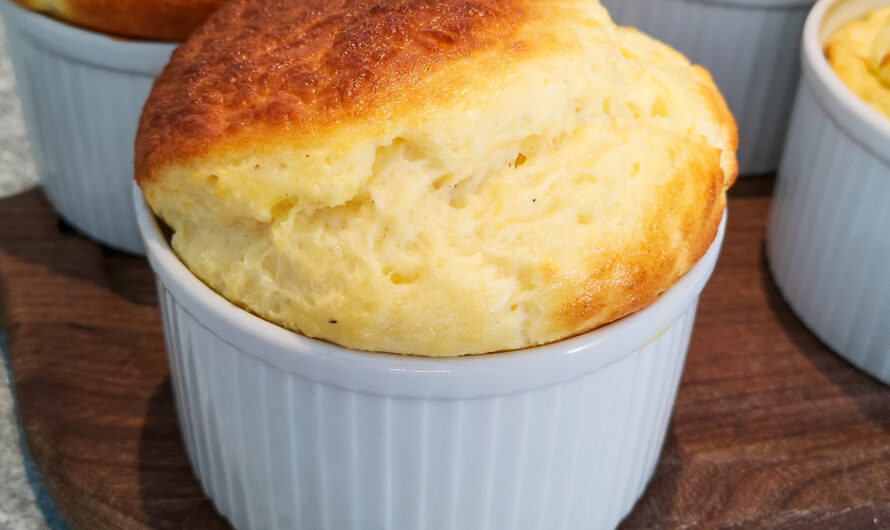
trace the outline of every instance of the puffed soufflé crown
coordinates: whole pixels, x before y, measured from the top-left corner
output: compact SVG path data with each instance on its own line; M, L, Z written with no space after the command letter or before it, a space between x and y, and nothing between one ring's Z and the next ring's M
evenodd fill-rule
M890 6L878 9L844 25L827 42L825 48L826 58L832 68L845 85L862 100L890 120Z
M589 0L307 0L233 0L216 13L176 53L154 87L141 120L136 147L136 177L151 207L173 229L172 246L186 265L208 285L239 306L286 328L356 349L433 356L455 356L517 349L556 341L606 324L652 303L702 256L714 239L725 205L725 192L736 177L736 123L707 72L668 47L632 29L617 28L598 2Z

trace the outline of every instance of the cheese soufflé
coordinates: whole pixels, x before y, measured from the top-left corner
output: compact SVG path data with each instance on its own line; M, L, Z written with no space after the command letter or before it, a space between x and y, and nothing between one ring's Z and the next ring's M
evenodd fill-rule
M163 41L182 41L212 13L224 0L13 0L18 4L61 20L89 29L124 37Z
M846 24L830 38L825 47L826 58L834 71L847 87L861 99L890 120L890 6L874 11L859 19Z
M216 13L178 50L152 90L141 120L136 147L136 178L151 208L172 229L172 248L196 276L233 303L286 328L355 349L430 356L457 356L519 349L553 342L594 329L647 306L695 264L713 242L725 209L725 192L736 177L736 125L709 74L672 49L632 29L617 27L595 0L233 0Z

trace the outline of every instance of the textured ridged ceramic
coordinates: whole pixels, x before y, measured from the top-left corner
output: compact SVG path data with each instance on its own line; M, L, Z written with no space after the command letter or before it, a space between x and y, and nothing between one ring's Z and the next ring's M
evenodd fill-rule
M716 263L724 226L705 257L652 306L601 329L551 345L516 352L448 359L410 357L353 351L287 331L235 307L196 279L174 255L136 190L136 206L148 256L156 276L181 431L194 472L219 511L238 529L583 529L613 527L629 512L653 473L666 432L692 328L698 297Z
M133 253L143 252L131 198L134 138L140 114L155 77L162 70L175 46L171 44L128 41L79 29L21 8L7 0L0 0L0 10L6 26L6 35L34 160L47 197L60 215L82 233L106 245Z
M823 43L844 23L878 7L890 5L889 0L821 0L808 18L803 40L803 77L774 196L767 238L767 253L775 280L790 306L812 331L848 361L890 385L890 122L862 102L835 76L823 55Z
M800 72L799 59L800 34L807 12L816 0L601 0L619 24L634 26L678 49L693 61L706 67L715 79L738 123L740 140L738 154L741 175L761 174L775 171L778 166Z

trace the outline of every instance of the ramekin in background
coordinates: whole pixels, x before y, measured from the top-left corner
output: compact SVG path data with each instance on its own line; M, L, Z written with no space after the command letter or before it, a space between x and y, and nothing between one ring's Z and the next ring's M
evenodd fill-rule
M706 255L652 306L596 331L547 346L517 352L445 359L410 357L353 351L287 331L232 305L193 276L172 251L137 189L134 197L148 258L156 275L180 428L193 470L219 511L238 529L311 529L406 528L441 529L612 528L629 513L654 471L667 428L692 329L698 297L715 266L726 221Z
M694 62L705 66L711 73L724 96L738 124L740 140L738 154L740 174L749 175L774 172L778 167L800 71L799 58L800 34L807 12L816 0L601 0L617 23L635 27L673 46Z
M106 245L132 253L144 253L132 205L133 145L140 114L155 77L160 73L175 48L175 44L129 41L80 29L24 9L7 0L0 0L0 11L5 23L8 48L12 60L33 157L47 197L62 218L84 234Z
M890 0L820 0L809 15L803 35L803 76L774 196L767 236L767 255L776 283L793 310L810 329L841 356L878 379L890 385L890 122L854 95L834 73L824 56L824 43L844 24L882 6L890 5Z

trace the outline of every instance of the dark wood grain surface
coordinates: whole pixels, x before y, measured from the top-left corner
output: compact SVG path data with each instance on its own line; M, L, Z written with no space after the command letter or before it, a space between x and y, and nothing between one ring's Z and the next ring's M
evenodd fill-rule
M783 528L890 528L890 390L839 359L802 326L779 296L768 273L762 252L771 180L743 180L733 193L726 243L713 278L703 294L690 352L662 458L648 491L622 527L627 528L742 527ZM225 528L190 473L176 425L152 276L144 260L105 250L76 234L59 222L39 193L31 192L0 201L0 319L6 331L21 418L33 458L61 513L73 528Z

